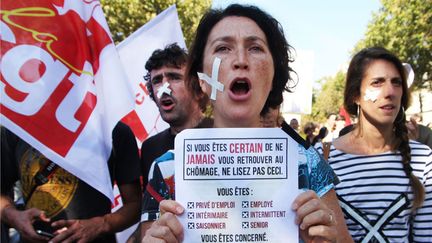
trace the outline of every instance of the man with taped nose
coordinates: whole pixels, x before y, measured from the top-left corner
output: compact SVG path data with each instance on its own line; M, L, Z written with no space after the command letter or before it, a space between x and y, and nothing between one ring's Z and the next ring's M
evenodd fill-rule
M174 141L175 135L187 128L196 127L204 117L202 112L205 108L206 104L201 104L195 99L192 96L185 86L184 81L185 66L187 58L186 51L175 43L165 47L164 49L158 49L154 51L147 62L145 67L148 73L144 78L147 82L146 85L150 96L156 104L163 120L169 124L169 128L143 142L141 149L141 158L144 180L145 184L147 181L147 177L152 161L170 149L174 149Z
M143 208L153 208L158 209L158 202L155 201L154 195L150 195L146 187L151 187L151 184L147 185L150 168L153 161L167 151L174 148L174 140L176 135L184 129L200 126L208 127L212 125L210 119L204 119L203 112L206 106L205 102L200 102L194 98L184 84L184 76L187 57L187 52L175 43L165 47L164 49L158 49L154 51L145 66L148 73L144 78L147 82L146 85L150 96L158 107L162 119L170 125L170 127L143 142L141 149L141 164L144 187L144 194ZM158 215L154 213L143 212L140 226L128 241L130 242L137 238L139 231L145 232L146 228L146 221L152 220Z

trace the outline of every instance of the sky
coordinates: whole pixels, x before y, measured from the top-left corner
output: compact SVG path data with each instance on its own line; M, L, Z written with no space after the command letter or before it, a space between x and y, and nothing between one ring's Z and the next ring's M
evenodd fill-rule
M312 52L313 58L313 80L315 81L325 76L331 76L337 73L337 71L346 66L350 59L351 51L357 42L362 39L367 29L367 25L372 19L372 13L378 11L381 5L378 0L284 0L213 0L212 7L223 7L233 2L257 5L277 19L282 24L288 43L298 50Z

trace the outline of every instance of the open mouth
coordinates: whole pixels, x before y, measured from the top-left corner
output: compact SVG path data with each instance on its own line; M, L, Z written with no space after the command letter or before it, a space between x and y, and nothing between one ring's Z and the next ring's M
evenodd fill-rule
M170 98L165 98L160 100L160 106L165 110L169 110L173 108L174 104L173 100Z
M241 96L246 94L249 92L250 88L250 83L246 80L235 80L231 85L230 90L233 94L237 96Z

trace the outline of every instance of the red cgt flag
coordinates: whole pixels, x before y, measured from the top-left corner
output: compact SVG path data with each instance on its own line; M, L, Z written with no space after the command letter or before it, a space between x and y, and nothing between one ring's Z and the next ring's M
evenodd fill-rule
M1 96L1 123L41 152L51 160L97 189L112 199L112 190L106 163L111 149L111 131L118 120L133 109L134 101L134 92L129 87L102 11L98 1L61 0L49 1L20 1L6 0L1 3L1 80L0 84Z

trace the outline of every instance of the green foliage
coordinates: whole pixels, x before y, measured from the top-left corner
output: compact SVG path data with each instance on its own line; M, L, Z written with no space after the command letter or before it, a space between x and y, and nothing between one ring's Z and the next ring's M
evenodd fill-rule
M343 106L343 97L345 85L346 74L340 70L335 76L323 78L321 81L322 86L321 90L314 90L314 93L312 111L310 115L304 116L303 115L302 120L308 121L321 122L321 123L325 122L326 118L329 114L334 113L338 114L341 106Z
M211 0L101 0L102 7L115 42L118 43L122 41L132 33L171 5L176 4L177 9L180 21L187 46L190 46L196 29L203 14L211 6Z
M386 48L394 53L403 61L411 64L415 73L415 80L413 86L414 90L422 88L432 89L432 1L416 0L381 0L382 6L379 11L373 14L372 19L369 24L364 38L357 43L354 49L354 53L366 47L381 46ZM312 111L310 115L303 116L301 120L320 122L324 122L327 115L331 113L338 113L339 109L343 104L343 95L346 73L340 72L333 77L326 77L321 80L322 90L314 90Z
M380 46L384 47L396 54L403 62L411 63L415 73L415 80L413 84L413 89L424 88L432 89L432 83L431 79L432 75L432 1L416 0L381 0L382 6L378 12L374 13L372 21L370 22L364 39L358 42L354 50L356 52L365 47Z

